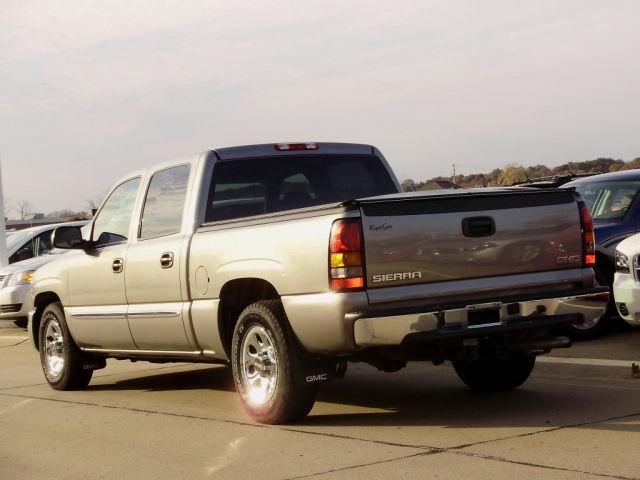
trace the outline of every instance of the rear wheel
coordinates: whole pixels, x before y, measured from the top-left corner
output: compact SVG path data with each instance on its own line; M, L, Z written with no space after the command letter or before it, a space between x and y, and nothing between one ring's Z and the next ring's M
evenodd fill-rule
M529 377L535 365L535 356L522 354L511 356L507 358L499 358L494 354L484 353L474 360L461 359L453 361L454 368L460 379L471 389L484 392L513 390L523 384Z
M47 382L56 390L68 390L85 388L90 382L93 372L89 359L79 350L70 334L61 304L57 302L48 305L43 311L39 333L39 352L42 366Z
M317 385L298 385L295 380L296 356L295 344L288 332L283 310L279 301L260 301L249 306L241 314L235 328L232 343L232 365L234 381L248 414L256 420L263 423L276 424L295 421L306 416L313 406L317 392Z

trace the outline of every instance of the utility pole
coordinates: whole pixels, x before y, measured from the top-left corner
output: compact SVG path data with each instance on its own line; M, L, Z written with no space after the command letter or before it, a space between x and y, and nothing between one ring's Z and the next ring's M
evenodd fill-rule
M454 162L452 165L453 172L452 175L452 183L455 183L456 171L456 165Z
M0 267L8 266L8 260L6 240L6 235L5 212L4 204L3 187L2 179L1 162L1 158L0 160Z

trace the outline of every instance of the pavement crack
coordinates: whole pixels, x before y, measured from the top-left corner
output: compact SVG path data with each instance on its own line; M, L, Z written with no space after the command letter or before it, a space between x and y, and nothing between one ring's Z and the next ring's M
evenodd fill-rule
M79 401L29 395L24 394L0 391L0 396L40 400L74 405L95 407L139 413L161 415L173 417L208 421L234 425L258 428L268 428L281 431L287 431L293 433L334 438L352 441L395 447L438 451L439 449L422 445L420 446L387 442L379 440L367 439L343 435L320 432L309 431L298 429L266 425L241 421L221 419L217 418L147 409L138 408Z
M527 437L545 433L555 432L563 429L576 428L593 425L601 423L635 417L640 416L640 411L632 413L588 421L571 424L563 425L555 427L551 427L534 431L503 437L471 443L460 445L453 447L449 447L448 450L458 450L475 446L487 444L501 441Z
M17 346L25 343L29 341L28 337L27 339L22 340L17 342L17 343L6 345L1 345L0 348L5 348Z
M291 431L289 432L299 433L317 436L322 436L332 438L336 438L373 443L381 444L381 445L398 447L419 449L428 450L441 450L437 447L425 445L416 445L383 441L367 439L345 435L331 433L312 431L314 430L305 430L287 427L275 427L280 430Z
M640 477L630 477L626 476L586 471L564 467L540 464L529 462L508 459L503 457L489 455L477 454L470 452L466 452L456 451L452 449L446 449L443 451L456 455L461 455L476 458L478 458L523 466L566 472L577 473L584 475L589 475L607 478L611 478L621 480L640 480Z
M433 455L436 454L441 453L441 450L434 450L432 451L422 452L409 455L366 463L337 468L315 473L299 476L285 478L285 480L297 480L309 478L340 472L377 465L390 463L416 457Z

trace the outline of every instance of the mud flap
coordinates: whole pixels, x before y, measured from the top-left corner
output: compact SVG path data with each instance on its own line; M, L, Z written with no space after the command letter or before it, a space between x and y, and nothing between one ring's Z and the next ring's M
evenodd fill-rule
M96 370L102 369L106 367L106 359L93 359L90 361L83 361L81 365L81 367L83 371Z

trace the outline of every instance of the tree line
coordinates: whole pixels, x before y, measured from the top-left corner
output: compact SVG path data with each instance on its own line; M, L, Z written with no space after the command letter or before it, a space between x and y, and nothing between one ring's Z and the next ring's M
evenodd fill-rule
M537 165L526 167L513 163L508 164L503 168L496 168L487 173L477 173L466 175L456 175L451 177L439 176L423 181L417 181L411 178L403 179L402 186L405 191L423 190L428 189L428 184L439 181L451 181L460 187L466 188L473 187L503 186L510 185L542 177L560 176L570 174L597 173L603 173L634 169L640 168L640 157L628 161L610 158L599 158L592 160L577 162L570 162L551 168L544 165Z

